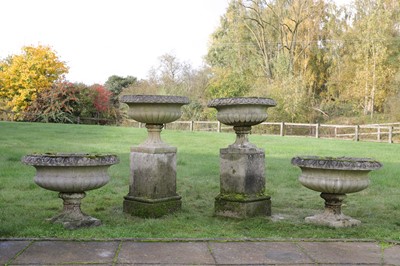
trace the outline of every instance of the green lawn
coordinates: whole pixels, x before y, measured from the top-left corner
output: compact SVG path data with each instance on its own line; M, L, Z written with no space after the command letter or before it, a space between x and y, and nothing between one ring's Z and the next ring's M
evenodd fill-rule
M306 138L250 135L250 140L266 152L266 191L272 198L272 211L275 219L260 217L241 220L213 217L214 197L219 193L219 148L225 147L234 141L234 133L187 132L165 130L162 134L164 141L178 148L177 179L178 193L182 196L183 208L180 212L158 219L144 219L133 217L122 212L123 196L127 195L129 180L129 146L138 144L146 138L146 129L118 127L30 123L0 122L0 237L48 237L85 239L90 238L272 238L355 238L400 241L400 144L360 142ZM107 185L99 189L88 192L82 204L83 211L102 220L105 225L95 228L81 229L73 231L63 229L61 225L50 224L44 220L61 211L62 202L57 193L40 188L33 181L35 169L20 162L22 156L31 153L43 153L45 152L81 152L114 153L120 157L120 164L110 167L111 180ZM385 167L370 174L372 184L364 191L348 195L342 210L347 214L362 221L362 225L355 228L334 229L305 224L304 218L323 210L323 202L318 193L302 187L297 179L300 170L290 164L291 158L297 155L344 156L371 157L382 162Z

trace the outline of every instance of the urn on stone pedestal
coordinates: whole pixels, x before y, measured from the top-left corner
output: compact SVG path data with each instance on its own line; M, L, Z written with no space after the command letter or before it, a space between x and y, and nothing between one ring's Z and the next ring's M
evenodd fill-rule
M320 225L324 225L335 228L356 226L362 223L361 222L343 214L341 210L342 203L345 198L347 193L354 193L363 190L369 186L369 180L368 173L373 170L381 168L382 164L370 158L362 158L340 157L337 158L327 157L305 156L303 157L294 157L291 161L293 165L300 167L301 171L299 178L300 183L304 186L318 192L322 192L320 196L325 200L325 211L321 214L305 218L306 222Z
M236 141L226 148L220 149L220 193L215 200L215 211L216 215L221 216L241 218L263 215L271 215L271 204L270 197L265 194L265 155L264 150L258 148L248 140L248 136L251 131L251 127L261 123L267 119L267 108L277 105L274 100L266 98L241 98L224 98L214 99L208 103L208 107L212 107L218 109L217 118L221 123L232 126L236 134Z
M89 154L66 154L56 153L54 154L35 154L24 156L21 161L28 165L34 166L36 169L35 183L41 187L50 190L59 192L59 196L63 201L64 206L62 213L50 219L51 222L63 224L65 228L72 229L76 229L82 227L96 226L101 225L101 221L82 212L80 207L81 201L86 195L85 191L96 189L101 187L108 183L110 178L107 171L110 166L119 162L117 156L113 155Z
M121 102L126 103L129 107L129 116L133 119L139 122L145 123L148 133L148 138L140 145L131 147L131 152L130 156L131 180L128 195L124 197L123 210L127 213L137 216L144 217L160 217L178 210L181 208L181 198L176 192L176 156L177 148L169 145L161 140L160 134L164 124L172 122L180 118L182 113L180 108L189 102L188 97L174 96L136 95L126 95L121 97Z

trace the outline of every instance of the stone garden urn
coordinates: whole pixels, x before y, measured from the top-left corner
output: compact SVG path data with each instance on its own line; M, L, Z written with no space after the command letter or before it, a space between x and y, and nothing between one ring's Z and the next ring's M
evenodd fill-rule
M327 157L305 156L303 157L293 157L291 163L294 165L300 167L301 171L299 178L300 183L304 186L314 191L321 192L321 196L325 201L325 209L323 213L305 218L306 222L337 228L344 227L359 226L361 222L343 214L341 210L342 203L345 198L347 193L354 193L363 190L369 186L369 179L368 174L370 171L378 169L382 167L381 163L372 159L366 158L339 157L337 158Z
M54 154L37 154L27 155L22 158L22 163L36 167L36 175L33 181L41 187L50 190L59 192L59 196L63 201L63 211L58 215L48 220L54 223L59 223L63 224L65 228L72 229L101 225L101 221L82 212L80 207L82 199L86 196L85 192L91 190L99 188L108 183L110 178L107 171L110 166L119 162L117 156L113 155L89 154L75 154L77 153L67 154L56 153Z
M188 97L174 96L140 95L126 95L121 97L121 102L126 103L129 107L129 116L133 119L139 122L145 123L148 133L147 139L139 145L131 147L130 159L131 177L129 192L124 198L123 208L124 212L141 217L160 217L178 210L181 208L181 198L176 192L176 158L177 148L173 147L162 141L160 134L164 124L172 122L180 118L182 114L181 107L189 102Z
M226 148L220 149L220 193L215 200L215 211L216 215L220 216L241 218L262 215L271 215L271 204L270 197L265 195L265 154L264 150L249 142L248 137L251 131L251 127L261 123L267 119L267 109L276 105L274 100L267 98L250 98L225 98L213 99L208 103L208 107L212 107L218 109L217 118L221 123L232 126L236 134L236 138L235 142Z

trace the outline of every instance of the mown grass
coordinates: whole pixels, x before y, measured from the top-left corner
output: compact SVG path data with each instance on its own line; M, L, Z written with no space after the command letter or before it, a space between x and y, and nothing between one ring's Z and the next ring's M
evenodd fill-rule
M80 125L0 122L0 237L47 237L84 239L89 238L294 238L355 238L400 241L400 146L396 144L359 142L305 138L251 135L249 139L259 147L265 149L266 157L266 190L272 197L272 206L273 218L261 217L240 220L214 217L213 212L214 197L219 193L219 148L225 147L234 141L234 133L185 132L165 130L162 134L164 141L178 148L177 177L178 193L184 198L182 211L157 219L144 219L133 217L122 212L123 196L127 195L129 180L129 146L138 144L146 138L146 129ZM88 192L82 204L83 211L102 220L103 226L72 231L63 229L61 225L50 224L44 220L61 211L62 203L56 193L38 187L33 181L35 169L20 162L22 156L35 152L81 152L114 153L120 157L120 164L110 167L111 180L107 185L99 189ZM323 210L323 202L318 193L302 187L297 180L300 170L290 164L291 158L297 155L344 156L367 157L375 158L384 164L383 168L370 174L371 184L369 188L361 192L348 195L343 209L346 214L362 221L362 225L354 228L334 229L306 224L304 218Z

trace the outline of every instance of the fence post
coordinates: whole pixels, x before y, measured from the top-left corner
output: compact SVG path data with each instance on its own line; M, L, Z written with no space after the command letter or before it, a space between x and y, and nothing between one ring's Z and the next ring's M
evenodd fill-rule
M285 129L285 123L283 122L281 122L280 127L280 135L281 137L285 135L285 131L284 133Z
M388 141L389 143L393 143L392 139L393 135L393 126L390 126L389 128L389 132Z
M360 129L359 125L356 125L355 128L355 137L354 135L355 139L353 140L358 141L359 141L359 127Z
M194 130L194 122L192 119L190 122L190 131L193 132Z
M220 134L221 130L221 123L219 120L217 123L217 132L219 132Z
M334 127L334 138L337 138L338 128L336 127Z
M381 128L382 127L378 126L377 131L377 141L379 141L380 143L381 139Z
M315 137L318 138L319 138L319 135L320 123L316 123L318 124L315 124L316 129L315 130Z

